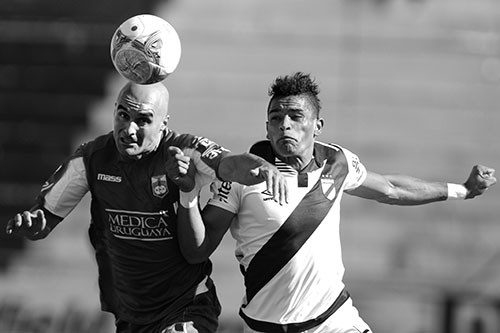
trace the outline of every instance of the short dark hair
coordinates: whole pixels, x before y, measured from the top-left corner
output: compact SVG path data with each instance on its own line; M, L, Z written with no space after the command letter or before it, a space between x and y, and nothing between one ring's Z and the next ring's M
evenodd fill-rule
M278 76L271 85L268 91L268 94L271 98L271 100L276 97L296 96L301 95L306 95L310 100L313 106L316 108L318 118L321 107L321 103L318 95L320 91L319 86L311 76L312 75L301 72L296 72L290 75Z

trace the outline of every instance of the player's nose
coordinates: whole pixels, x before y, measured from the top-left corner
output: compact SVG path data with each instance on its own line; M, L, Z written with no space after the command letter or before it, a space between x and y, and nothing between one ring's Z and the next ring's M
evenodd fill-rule
M283 131L289 130L291 127L291 120L289 116L287 115L285 116L284 116L281 122L280 126L280 130Z
M129 121L127 128L127 132L129 136L134 136L136 135L139 128L139 127L135 122L131 121L130 123Z

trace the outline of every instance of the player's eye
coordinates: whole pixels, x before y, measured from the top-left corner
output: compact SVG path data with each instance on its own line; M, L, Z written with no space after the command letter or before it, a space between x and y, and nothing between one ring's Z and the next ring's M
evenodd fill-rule
M142 126L150 124L153 121L149 118L145 117L141 117L136 119L136 123L140 126Z
M125 111L120 109L118 109L116 115L118 118L123 120L128 121L130 118L129 114Z
M282 120L283 117L279 115L275 114L277 115L272 115L269 117L269 121L273 122L277 122Z

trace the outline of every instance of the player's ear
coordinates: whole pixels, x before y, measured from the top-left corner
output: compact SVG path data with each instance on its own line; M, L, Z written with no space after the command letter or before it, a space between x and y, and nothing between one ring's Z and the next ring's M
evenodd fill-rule
M269 141L270 137L269 139L269 133L268 129L269 127L269 123L267 120L266 122L266 137Z
M321 134L322 129L324 125L324 121L323 118L319 118L315 120L315 127L313 136L315 137Z
M162 132L164 130L167 129L168 122L169 118L169 115L168 115L163 119L162 124L160 128Z

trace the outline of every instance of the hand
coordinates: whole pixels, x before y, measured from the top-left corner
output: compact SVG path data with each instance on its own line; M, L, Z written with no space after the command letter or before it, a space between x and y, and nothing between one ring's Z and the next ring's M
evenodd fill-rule
M485 166L479 165L475 165L472 170L467 180L464 184L468 191L466 199L474 198L475 196L483 194L487 189L496 183L496 179L494 175L495 170L491 168Z
M267 191L273 195L273 200L280 203L282 205L288 202L288 189L285 177L279 171L273 164L267 163L251 170L250 171L251 175L257 178L264 180L266 183Z
M46 234L47 220L45 216L44 211L40 209L37 209L32 212L28 211L21 213L16 214L12 219L8 221L6 228L6 233L8 234L25 236L26 237L33 240L43 238L47 235Z
M181 191L185 192L189 192L194 189L195 183L195 169L194 165L190 161L190 156L185 156L181 149L175 146L168 147L169 156L166 163L166 169L168 177L178 186Z

